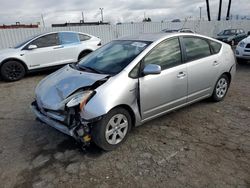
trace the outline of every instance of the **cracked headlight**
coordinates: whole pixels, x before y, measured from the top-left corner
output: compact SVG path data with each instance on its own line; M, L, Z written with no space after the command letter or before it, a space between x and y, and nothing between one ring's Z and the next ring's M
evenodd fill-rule
M80 92L74 95L69 101L66 105L68 107L73 107L79 105L80 110L82 110L85 105L89 99L94 93L95 92L91 90L87 90L87 91Z

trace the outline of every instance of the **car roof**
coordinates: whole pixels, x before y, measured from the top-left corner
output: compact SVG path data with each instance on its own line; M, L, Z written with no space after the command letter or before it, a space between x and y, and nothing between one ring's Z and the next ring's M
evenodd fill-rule
M161 32L157 33L147 33L139 34L128 36L122 37L115 40L132 40L145 41L149 41L153 42L158 40L162 38L164 38L168 36L171 36L175 33L168 33Z

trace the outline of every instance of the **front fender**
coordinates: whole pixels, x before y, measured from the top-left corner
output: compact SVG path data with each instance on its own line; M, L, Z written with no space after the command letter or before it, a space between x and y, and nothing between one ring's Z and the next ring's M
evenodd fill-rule
M136 121L139 121L139 117L136 116L139 114L138 101L138 81L137 79L133 79L128 77L128 74L124 73L123 73L110 78L107 82L100 86L96 89L96 93L90 100L86 105L81 113L81 117L86 120L89 120L106 114L112 109L118 106L123 105L129 106L132 110L134 114L136 117Z

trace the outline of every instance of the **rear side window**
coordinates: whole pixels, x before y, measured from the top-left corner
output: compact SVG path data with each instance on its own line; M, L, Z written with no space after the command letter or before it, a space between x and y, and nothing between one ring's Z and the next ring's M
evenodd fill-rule
M213 54L219 53L219 52L221 48L221 44L217 42L213 41L209 41Z
M60 40L61 44L67 44L78 43L79 41L78 35L75 33L65 32L63 33L59 33Z
M30 43L28 44L31 45L35 45L39 48L41 48L53 46L59 45L58 34L56 33L52 33L54 34L50 34L43 36L42 36L36 39Z
M210 55L211 55L210 47L207 41L204 39L199 38L195 37L184 37L183 40L184 46L185 44L186 55L187 61L197 60L198 59L206 57Z
M79 37L80 41L85 41L90 39L91 37L87 35L81 34L79 34Z

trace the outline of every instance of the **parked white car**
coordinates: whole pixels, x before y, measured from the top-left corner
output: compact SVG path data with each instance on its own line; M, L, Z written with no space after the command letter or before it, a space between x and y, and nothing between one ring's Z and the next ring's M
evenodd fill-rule
M239 61L244 60L250 60L250 36L248 36L248 37L239 42L239 43L236 48L235 53L236 57Z
M64 31L62 32L52 32L44 34L39 35L31 38L12 48L0 50L0 74L3 79L7 81L15 81L21 79L28 72L45 68L76 62L91 52L97 49L101 44L101 40L94 36L85 33Z

